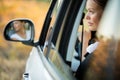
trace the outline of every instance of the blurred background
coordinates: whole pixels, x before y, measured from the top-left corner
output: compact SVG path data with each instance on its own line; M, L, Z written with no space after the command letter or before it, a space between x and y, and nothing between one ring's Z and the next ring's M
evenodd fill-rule
M5 25L9 22L9 20L16 18L27 18L31 19L34 23L35 27L35 39L36 41L39 37L41 30L42 26L44 22L45 17L50 4L50 0L0 0L0 80L22 80L22 76L24 72L25 68L25 65L30 52L32 48L31 46L23 45L22 43L18 42L17 43L15 42L6 41L4 38L3 33Z

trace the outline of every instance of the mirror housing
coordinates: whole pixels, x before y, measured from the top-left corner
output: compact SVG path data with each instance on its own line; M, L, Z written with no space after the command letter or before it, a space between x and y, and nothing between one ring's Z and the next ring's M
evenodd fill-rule
M24 18L16 18L18 19L14 19L8 22L9 23L5 26L4 33L4 38L9 41L22 42L24 44L30 45L34 46L34 34L35 36L34 29L34 25L32 21L28 19Z

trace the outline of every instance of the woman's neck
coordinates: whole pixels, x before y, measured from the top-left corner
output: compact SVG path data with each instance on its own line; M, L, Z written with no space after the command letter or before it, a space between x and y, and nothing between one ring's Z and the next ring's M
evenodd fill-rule
M96 37L96 31L91 31L91 39L95 39Z

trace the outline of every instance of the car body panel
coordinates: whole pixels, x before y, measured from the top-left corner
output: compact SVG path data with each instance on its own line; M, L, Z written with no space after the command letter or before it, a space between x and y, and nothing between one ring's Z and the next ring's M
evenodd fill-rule
M41 80L39 79L44 80L54 80L49 74L47 70L45 68L42 60L41 59L39 54L43 54L37 50L38 49L34 47L31 52L29 56L27 61L26 66L25 72L23 75L24 77L24 74L26 74L26 73L30 75L26 78L30 78L27 80ZM25 76L24 78L26 80ZM43 55L42 57L44 57Z

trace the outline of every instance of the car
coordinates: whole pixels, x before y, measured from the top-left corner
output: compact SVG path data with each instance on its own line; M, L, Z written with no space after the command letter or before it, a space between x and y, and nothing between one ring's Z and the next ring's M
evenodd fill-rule
M5 28L4 33L5 40L17 42L21 42L26 45L30 46L34 46L33 47L28 58L26 65L25 73L23 75L23 79L26 80L76 80L75 73L77 70L79 65L82 62L74 57L78 55L75 49L76 49L76 44L78 44L78 40L77 39L79 32L83 32L80 29L82 24L81 24L83 16L84 16L85 5L87 0L52 0L42 28L42 32L41 33L38 41L34 41L34 37L35 33L34 28L34 24L31 19L23 18L17 18L9 21ZM100 48L98 48L98 51L103 48L104 49L106 49L112 46L114 46L114 48L110 49L106 52L103 49L103 53L107 53L109 58L108 61L106 59L105 61L108 62L107 67L105 65L105 69L107 73L107 76L102 79L108 80L114 80L114 76L117 79L120 74L119 67L115 66L116 62L119 64L119 62L115 60L119 59L119 51L120 31L120 14L119 16L120 10L120 1L118 0L109 0L107 5L103 16L101 20L100 27L98 30L98 36L100 40L104 42L108 42L110 45ZM24 21L25 23L25 29L26 33L29 30L28 34L30 35L30 38L26 39L11 39L11 35L16 32L13 27L13 22L16 21ZM84 77L90 77L88 80L92 80L96 78L91 77L90 78L91 74L94 74L94 76L101 76L94 73L92 73L87 75ZM116 70L117 67L117 71L118 73L116 77L114 72L113 68L113 66ZM98 80L102 78L97 77L97 80ZM78 48L81 45L77 45ZM116 55L116 57L114 56L112 55ZM118 51L116 52L113 51Z

